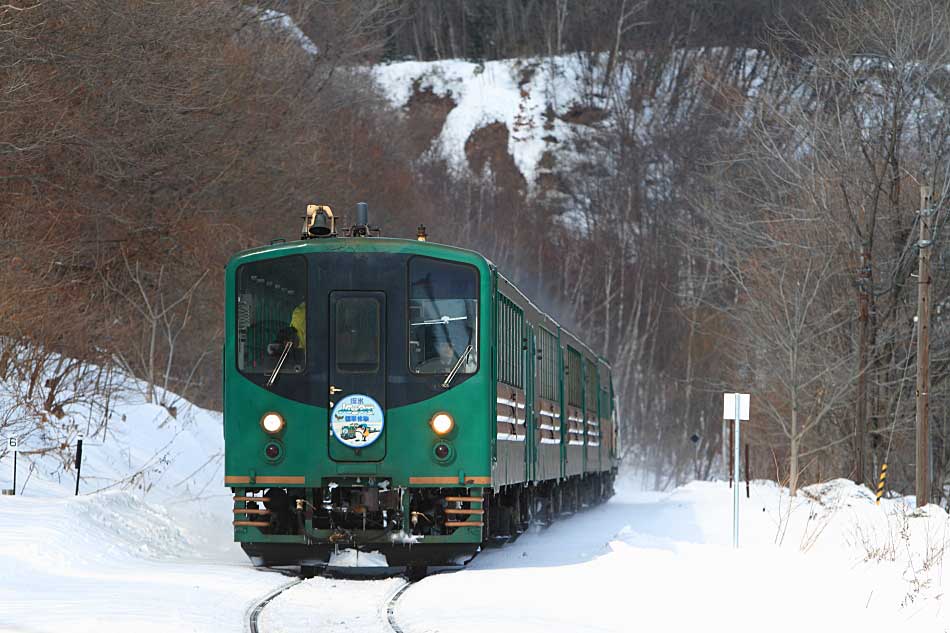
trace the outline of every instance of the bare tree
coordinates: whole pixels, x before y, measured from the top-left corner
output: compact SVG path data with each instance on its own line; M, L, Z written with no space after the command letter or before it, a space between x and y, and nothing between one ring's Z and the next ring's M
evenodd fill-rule
M123 250L122 259L126 276L121 283L113 277L103 277L108 287L124 300L138 318L128 329L132 338L139 342L132 347L133 356L129 359L121 351L116 353L120 365L129 375L142 377L145 384L145 396L147 403L156 402L167 408L173 408L175 395L170 392L176 360L177 343L193 318L192 307L195 296L208 274L206 269L188 287L174 286L168 279L165 264L160 264L155 272L146 272L140 262L131 263ZM186 393L198 365L204 360L206 353L201 353L194 361L179 395Z

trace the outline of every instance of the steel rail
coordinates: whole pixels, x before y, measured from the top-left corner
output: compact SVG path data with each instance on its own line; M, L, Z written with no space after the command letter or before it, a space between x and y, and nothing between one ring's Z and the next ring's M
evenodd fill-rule
M396 603L399 599L415 582L407 581L390 597L391 598L387 601L385 610L387 622L394 633L404 633L403 629L396 623L395 614Z
M249 633L262 633L259 624L259 619L262 612L268 604L285 591L300 584L305 578L298 578L271 591L249 608L247 618ZM403 629L399 626L395 619L395 613L396 603L406 590L415 583L407 581L399 587L386 601L380 611L385 617L387 622L394 633L404 633Z
M303 581L303 578L299 578L275 589L270 592L263 598L249 608L248 613L248 631L251 633L260 633L259 624L259 617L264 608L273 600L283 592L297 585Z

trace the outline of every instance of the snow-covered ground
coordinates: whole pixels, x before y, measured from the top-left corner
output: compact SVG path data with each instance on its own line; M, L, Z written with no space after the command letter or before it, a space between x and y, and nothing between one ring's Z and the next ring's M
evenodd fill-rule
M253 569L232 538L230 493L223 485L222 455L223 443L220 414L188 405L179 407L176 419L160 406L141 403L133 389L114 409L106 436L88 437L84 442L80 496L74 497L74 472L52 457L39 458L27 452L37 447L26 444L18 460L17 496L0 496L0 631L239 631L244 624L247 604L289 579L278 573ZM11 487L12 453L0 461L0 488Z
M886 630L890 627L946 633L950 617L943 609L948 516L935 505L916 511L907 500L895 498L875 507L870 491L843 480L807 488L793 501L782 488L767 482L753 484L751 499L742 498L741 549L731 549L731 491L722 482L696 482L668 493L642 491L635 476L623 476L611 502L530 532L504 548L484 551L463 571L433 575L404 592L394 614L405 633L485 631L631 631L635 630L778 631ZM30 476L23 495L0 497L0 631L238 631L245 626L248 607L289 579L281 574L253 569L231 539L231 497L222 484L220 414L186 406L172 419L161 407L128 401L117 405L107 439L87 439L81 496L72 497L73 473L48 460L37 462L30 474L30 460L21 457L18 490ZM285 633L323 631L387 631L385 604L403 580L342 580L318 578L301 583L272 601L260 616L262 631ZM10 456L0 460L0 487L9 487Z
M950 618L942 610L944 547L948 539L946 514L931 505L925 516L911 516L899 500L875 507L868 491L841 480L806 492L818 498L790 501L783 491L767 483L753 486L750 500L743 497L739 551L731 548L731 494L726 484L697 482L668 493L639 493L626 481L612 502L523 537L509 547L483 553L464 572L429 578L407 591L397 606L396 619L408 631L544 631L809 631L882 630L947 631Z

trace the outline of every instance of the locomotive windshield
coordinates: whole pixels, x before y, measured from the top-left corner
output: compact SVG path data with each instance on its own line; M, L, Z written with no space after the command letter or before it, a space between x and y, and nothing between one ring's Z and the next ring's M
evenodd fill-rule
M463 361L458 373L469 374L477 372L478 294L478 272L471 266L423 257L415 257L409 261L409 355L410 371L419 374L448 374L468 348L472 348Z
M302 373L306 366L306 299L307 269L306 260L298 255L242 265L237 272L237 364L240 372L252 374L270 374L279 366L279 373Z

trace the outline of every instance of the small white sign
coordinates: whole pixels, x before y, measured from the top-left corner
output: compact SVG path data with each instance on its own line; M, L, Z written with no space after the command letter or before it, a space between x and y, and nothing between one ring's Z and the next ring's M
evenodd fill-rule
M19 452L19 446L17 438L8 438L8 448L14 452Z
M739 419L742 421L748 421L750 412L750 394L724 393L724 400L723 419L734 420L736 409L736 397L739 397Z

